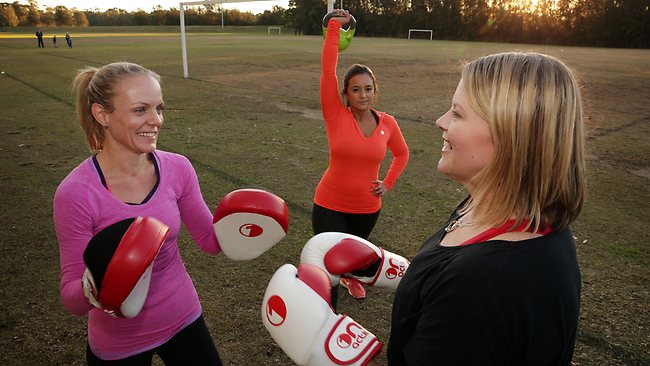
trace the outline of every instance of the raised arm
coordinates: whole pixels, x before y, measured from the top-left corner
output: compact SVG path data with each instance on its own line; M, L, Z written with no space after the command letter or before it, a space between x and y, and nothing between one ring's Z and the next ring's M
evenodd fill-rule
M338 45L341 26L349 23L351 17L349 12L338 9L334 12L344 15L331 18L328 23L326 37L323 46L321 58L321 66L320 93L322 113L326 123L330 120L334 119L337 113L344 107L339 94L338 80L336 74L338 58Z

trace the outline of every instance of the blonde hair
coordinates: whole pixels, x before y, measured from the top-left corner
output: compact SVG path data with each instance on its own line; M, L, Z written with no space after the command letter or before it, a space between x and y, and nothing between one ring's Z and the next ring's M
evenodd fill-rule
M462 82L471 106L489 125L494 145L494 154L492 160L480 174L471 199L463 209L464 213L472 209L476 222L494 225L503 224L512 217L516 217L517 225L528 219L528 228L534 230L549 227L554 230L562 229L574 221L582 209L586 193L585 172L585 137L583 123L583 109L580 88L571 70L558 59L544 54L511 52L482 57L465 65L462 72Z
M110 111L114 110L113 102L115 86L124 78L137 75L144 74L151 76L160 83L161 81L160 76L154 72L143 67L137 64L126 62L118 62L105 65L99 68L88 67L81 69L73 81L73 89L76 90L76 106L78 121L85 133L86 137L86 141L91 151L97 151L102 150L105 138L103 126L95 119L92 113L92 106L96 103L101 105L106 109Z

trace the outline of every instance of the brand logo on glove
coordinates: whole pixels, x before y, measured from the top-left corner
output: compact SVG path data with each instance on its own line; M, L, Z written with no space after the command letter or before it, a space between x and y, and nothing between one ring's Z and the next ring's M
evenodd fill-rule
M282 298L276 295L272 295L268 300L266 306L266 315L268 322L274 326L281 326L286 319L287 314L287 310L286 305Z
M255 237L260 236L263 232L264 230L259 226L255 224L249 223L241 226L240 225L239 231L243 236L250 237Z
M359 347L362 344L369 333L363 328L359 325L355 323L350 323L347 328L345 333L340 334L337 338L337 344L339 347L344 349L350 347L350 346L355 349ZM356 334L354 330L361 330L360 334Z
M389 261L390 268L389 268L385 271L385 275L388 279L392 280L398 277L403 277L406 268L405 264L400 261L396 260L392 257Z

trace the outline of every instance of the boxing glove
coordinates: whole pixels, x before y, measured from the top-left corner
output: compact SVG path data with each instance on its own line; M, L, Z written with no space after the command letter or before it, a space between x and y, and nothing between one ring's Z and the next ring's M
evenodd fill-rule
M301 253L301 263L306 263L314 265L326 271L332 283L338 285L341 276L356 279L363 284L385 288L395 291L410 263L404 257L382 249L362 238L349 234L337 232L326 232L315 235L305 245Z
M82 285L85 295L91 304L114 316L132 318L138 315L144 304L148 292L153 264L169 232L169 227L152 217L137 217L123 220L105 228L93 236L84 251L83 257L86 268L82 277Z
M283 239L287 235L289 217L287 204L280 198L272 193L257 189L240 189L231 192L222 198L214 212L213 225L217 239L225 255L229 258L235 260L250 260L255 259Z
M326 273L319 268L308 264L301 264L298 269L292 265L286 264L277 270L271 279L265 293L262 305L262 321L268 332L284 352L298 365L322 366L347 365L365 365L380 352L382 345L373 334L347 316L334 313L330 303L331 284Z

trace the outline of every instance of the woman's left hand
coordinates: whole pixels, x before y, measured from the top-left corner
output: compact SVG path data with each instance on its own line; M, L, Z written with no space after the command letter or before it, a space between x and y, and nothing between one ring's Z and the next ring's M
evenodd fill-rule
M385 184L380 180L373 180L372 182L374 186L371 189L371 194L375 196L383 196L388 190Z

